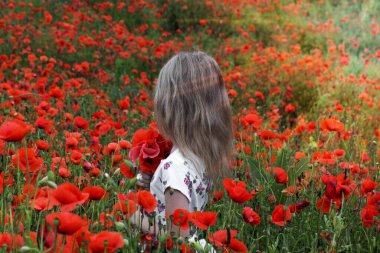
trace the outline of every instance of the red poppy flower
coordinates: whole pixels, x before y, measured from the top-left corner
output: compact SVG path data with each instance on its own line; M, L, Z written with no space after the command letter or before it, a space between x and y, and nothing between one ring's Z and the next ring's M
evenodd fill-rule
M341 149L335 149L333 152L335 156L335 157L339 158L343 158L344 157L346 153L345 150Z
M324 195L322 198L317 201L316 205L319 210L324 213L328 214L330 212L331 204L331 199L330 199Z
M43 117L38 117L35 122L35 126L38 128L45 130L47 133L51 133L54 126L54 121L52 120L48 120Z
M80 151L72 150L71 153L70 157L70 161L74 164L77 165L81 164L83 156L82 153L78 152Z
M260 217L252 208L248 207L244 207L242 212L243 216L245 222L252 225L257 225L261 223L261 221Z
M224 251L225 250L228 252L247 252L248 250L244 243L235 238L234 238L237 234L237 230L220 230L218 231L217 231L213 234L208 236L209 241L215 245L218 248Z
M24 242L22 236L17 234L13 234L13 235L9 233L4 233L0 234L0 242L1 248L4 248L4 245L6 245L5 249L9 252L13 252L17 249L24 245Z
M68 182L64 182L64 183L58 186L55 190L51 191L50 197L51 196L50 200L53 205L59 205L61 211L71 211L75 209L77 205L81 205L89 198L89 194L87 193L82 193L77 187L72 184Z
M0 139L0 153L1 155L5 153L5 150L6 142Z
M119 211L123 214L126 215L127 218L131 217L133 214L133 213L137 211L137 203L132 200L120 200L120 201L116 203L113 207L113 211Z
M379 184L373 181L369 178L367 179L362 179L361 186L361 191L362 195L364 195L368 193L373 191L375 188L379 186Z
M344 195L345 197L349 195L351 191L350 187L344 184L346 183L344 179L341 178L345 174L341 174L337 176L328 175L330 176L323 175L322 178L323 183L326 184L325 196L329 198L330 199L341 199Z
M83 247L87 250L88 249L84 246L87 246L87 248L90 241L91 237L91 233L89 231L87 226L82 226L77 232L75 235L76 242L77 242L79 247Z
M203 19L201 19L200 21L199 19L199 24L204 26L205 25L207 24L207 20Z
M371 195L373 196L368 196L367 203L368 204L372 205L376 205L380 206L380 193L376 193L376 194Z
M37 144L37 148L40 150L48 150L49 148L49 143L45 141L41 140L38 140L36 144Z
M140 169L141 171L150 174L154 174L155 171L160 163L160 161L164 158L159 156L154 158L148 158L144 159L141 154L139 158L139 163Z
M186 230L189 228L190 214L188 210L184 209L178 209L174 211L172 215L169 216L173 217L173 224L180 227L181 230Z
M81 227L85 225L85 223L80 216L77 215L72 213L67 212L64 212L60 213L52 213L47 215L46 218L46 223L50 225L51 227L56 228L58 233L64 234L67 235L71 235L78 231ZM58 225L56 225L55 220L58 220Z
M157 205L157 201L155 198L149 191L145 190L142 190L137 193L137 197L138 203L145 211L149 212L149 213L154 211Z
M131 169L124 163L120 163L120 170L121 174L130 179L135 177L135 175Z
M380 215L376 208L376 206L372 205L366 205L361 211L361 218L363 226L368 227L372 226L374 223L374 216Z
M120 233L117 232L103 231L95 235L91 236L91 238L89 246L92 253L110 253L114 252L118 249L123 247L124 243L124 240Z
M306 158L306 154L305 154L302 152L296 152L295 157L298 162L301 158Z
M12 163L23 172L30 172L32 173L40 170L44 161L41 157L36 157L36 151L32 148L22 148L18 150L16 154L12 156Z
M49 253L57 252L68 253L70 252L79 253L78 249L78 245L74 235L70 235L58 234L52 231L44 230L43 241L45 248L45 249L49 248Z
M114 221L109 217L113 215L110 213L111 214L103 212L100 214L99 221L102 225L103 227L108 229L109 228L113 227L114 225Z
M217 213L215 212L209 212L193 211L195 212L191 213L191 222L199 228L204 230L208 229L209 226L214 226L217 220Z
M318 162L326 165L334 165L336 163L336 159L333 157L333 153L331 152L329 152L325 150L323 154L320 154L318 158L317 159Z
M129 156L133 163L139 158L140 170L148 173L154 173L160 162L160 161L168 156L172 147L172 143L164 138L157 130L153 128L147 129L140 129L136 131L132 138L132 147L129 153Z
M4 190L8 186L12 185L14 181L14 180L10 174L6 173L5 174L3 170L1 173L0 171L0 194L2 194Z
M81 128L79 129L87 130L89 128L89 124L87 120L79 116L78 116L74 118L74 124L76 128Z
M99 200L107 196L107 194L105 190L102 187L98 186L87 186L81 191L84 193L88 193L89 195L89 199L94 200Z
M11 142L18 142L22 140L30 130L30 127L22 121L17 119L9 119L9 120L3 123L0 127L0 139L4 141Z
M120 140L119 144L121 149L126 150L124 149L128 149L132 147L132 144L128 141L124 140Z
M279 138L279 134L268 130L264 130L259 134L263 140L268 140L275 139Z
M240 181L237 181L233 179L232 179L227 178L223 180L223 185L225 188L230 197L234 202L241 203L248 201L253 198L252 194L251 194L246 190L246 186L244 182Z
M212 194L213 197L212 202L215 203L223 198L223 191L221 190L215 190L217 191L213 191Z
M286 184L288 181L288 176L285 170L281 168L277 167L275 168L273 168L273 175L277 183L284 184Z
M288 220L289 221L291 218L291 214L290 209L281 204L281 205L276 206L273 212L272 213L272 223L273 223L280 226L284 226ZM285 209L286 207L286 211Z
M257 129L260 129L263 119L257 114L248 114L241 118L242 125L243 123L244 127L246 127L250 125Z
M329 131L342 132L344 129L344 124L341 122L335 119L326 119L320 122L320 126L321 130L325 131Z
M310 205L310 202L306 201L301 201L295 204L290 205L289 208L292 214L293 213L300 213L302 209Z

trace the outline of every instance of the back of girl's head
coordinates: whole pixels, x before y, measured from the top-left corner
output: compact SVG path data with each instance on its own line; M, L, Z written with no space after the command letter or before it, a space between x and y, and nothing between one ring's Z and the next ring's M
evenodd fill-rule
M197 157L201 159L206 167L206 175L215 182L217 178L221 178L229 175L230 171L229 166L229 160L233 152L233 134L231 110L221 71L216 61L211 57L205 53L200 51L182 52L172 57L160 71L154 95L154 112L158 128L163 135L172 140L182 153L199 168L199 163L197 163Z

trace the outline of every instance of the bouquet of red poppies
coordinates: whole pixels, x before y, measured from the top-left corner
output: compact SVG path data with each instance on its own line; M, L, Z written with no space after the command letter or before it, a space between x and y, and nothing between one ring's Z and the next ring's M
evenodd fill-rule
M132 138L132 147L129 153L129 156L134 166L136 166L137 158L139 164L140 170L145 173L153 174L157 168L161 160L166 158L169 155L173 145L171 141L163 137L154 127L151 127L147 129L140 129L135 132Z

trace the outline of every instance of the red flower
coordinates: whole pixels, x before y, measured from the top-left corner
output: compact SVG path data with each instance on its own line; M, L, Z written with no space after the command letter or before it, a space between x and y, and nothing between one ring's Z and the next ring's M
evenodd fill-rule
M18 150L16 154L12 156L12 163L23 172L30 172L32 173L37 171L40 170L44 161L41 157L36 157L36 151L32 148L22 148Z
M191 214L191 221L199 228L204 230L208 229L209 226L214 226L217 220L217 213L215 212L206 212L196 211Z
M0 139L4 141L11 142L17 142L22 140L29 131L30 127L22 121L20 120L15 119L11 119L3 123L0 127Z
M368 227L372 226L374 223L374 216L380 215L379 214L379 212L377 210L375 205L366 205L361 211L361 218L363 226Z
M120 170L121 174L130 179L135 177L135 175L132 171L125 163L121 163L120 166Z
M88 193L89 195L89 199L94 200L99 200L107 196L107 194L105 190L102 187L98 186L88 186L84 188L82 192L84 193Z
M176 209L171 216L173 217L173 224L180 227L181 230L186 230L189 228L190 214L188 210L184 209Z
M213 234L208 236L209 241L213 243L216 247L222 250L226 250L226 252L237 252L247 252L248 250L244 243L234 238L237 234L237 230L220 230L218 231L217 231Z
M121 212L129 218L133 213L137 211L137 205L135 201L131 200L120 200L120 201L116 203L113 207L113 211L119 211Z
M71 235L78 231L81 227L85 225L85 223L80 216L77 215L72 213L67 212L63 212L61 213L52 213L47 215L46 218L46 223L50 225L51 227L56 228L57 228L57 232L63 234L67 235ZM55 220L58 220L58 225L56 225Z
M57 187L55 190L51 191L51 198L50 200L52 205L59 205L61 211L71 211L75 209L77 205L81 205L89 198L89 194L87 193L82 193L77 187L72 184L68 182L65 182Z
M91 240L89 246L92 253L109 253L114 252L118 249L123 247L124 243L124 240L120 233L116 232L103 231L95 235L91 236Z
M160 162L160 161L168 156L172 147L172 143L164 138L157 130L153 128L147 129L140 129L136 131L132 138L132 147L129 153L129 156L133 163L139 158L140 170L148 173L154 173Z
M49 25L51 22L53 17L52 16L48 11L44 11L45 23L47 25Z
M284 226L288 220L289 221L291 218L291 214L290 209L281 204L281 205L276 206L273 212L272 213L272 223L273 223L280 226ZM286 207L286 211L285 209Z
M341 149L335 149L333 152L335 156L335 157L339 158L343 158L344 157L346 153L345 150Z
M310 202L306 201L301 201L295 204L290 205L289 208L292 214L293 213L300 213L302 209L310 205Z
M252 208L248 207L244 207L242 212L243 216L245 222L252 225L257 225L261 223L261 221L260 217Z
M233 179L232 179L227 178L223 180L223 185L225 188L230 197L234 202L241 203L248 201L253 198L252 194L251 194L246 190L246 186L244 182L240 181L237 181Z
M89 128L89 124L87 120L79 116L78 116L74 118L74 124L76 128L81 128L79 129L87 130Z
M77 165L81 164L83 156L82 153L79 152L75 150L72 150L71 153L70 157L70 161L74 164Z
M88 245L90 241L91 235L91 233L89 231L87 226L82 226L77 232L75 236L76 242L77 242L79 247L85 247L86 250L87 251Z
M276 167L278 168L273 168L273 175L277 183L286 184L288 181L288 176L285 170L281 168L280 168Z
M150 213L151 212L153 212L157 205L157 201L153 195L148 191L144 190L142 190L138 192L137 195L138 204L143 207L143 209Z
M199 20L200 25L204 25L203 26L207 24L207 21L203 19Z
M41 140L38 140L36 144L37 144L37 148L40 150L48 150L49 148L49 143L45 141Z
M361 189L362 195L364 195L368 193L373 191L375 188L379 186L379 184L375 182L374 183L371 179L367 178L369 179L362 179L361 185Z
M124 149L128 149L132 147L132 144L128 141L124 140L120 140L119 144L121 149L126 150Z
M324 184L326 184L325 196L329 198L330 199L341 199L344 195L345 197L349 195L351 191L350 187L344 184L348 183L341 177L345 174L341 174L337 176L327 175L329 176L324 175L322 176L322 180Z
M316 205L318 209L324 213L328 214L330 212L331 204L331 199L330 199L324 195L322 198L317 201Z
M212 202L215 203L220 200L222 199L223 195L223 191L221 190L215 190L217 191L213 191L212 194L213 197Z
M24 242L22 236L17 234L13 234L13 235L9 233L4 233L0 234L0 242L1 248L4 248L4 245L6 245L5 249L9 252L13 252L17 249L24 245Z
M156 141L157 140L149 140L142 144L140 153L141 151L142 156L144 159L149 158L155 158L160 152L159 146L158 145Z
M331 131L342 132L344 129L344 124L341 122L335 119L326 119L320 122L320 126L321 130L326 131Z

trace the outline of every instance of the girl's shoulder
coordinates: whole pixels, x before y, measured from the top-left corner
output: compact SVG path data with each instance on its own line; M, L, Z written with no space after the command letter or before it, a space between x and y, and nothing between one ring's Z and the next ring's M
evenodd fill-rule
M161 160L159 167L161 170L177 172L187 172L193 175L203 176L203 175L205 171L203 164L204 163L199 163L197 169L195 166L190 160L185 157L184 156L176 146L174 146L169 156L165 159ZM169 170L170 167L175 168L175 170Z

